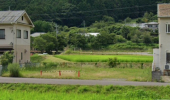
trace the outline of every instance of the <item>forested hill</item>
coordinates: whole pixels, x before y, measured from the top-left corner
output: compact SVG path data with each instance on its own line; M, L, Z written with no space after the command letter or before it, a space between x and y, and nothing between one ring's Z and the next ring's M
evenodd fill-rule
M33 21L39 20L52 21L57 23L61 25L73 26L77 26L77 27L81 25L83 21L86 21L86 25L90 25L92 23L96 21L100 21L103 17L104 15L112 17L116 20L114 21L119 21L125 19L126 17L135 18L142 17L145 12L151 12L155 14L156 14L157 10L157 3L162 3L169 2L169 0L0 0L0 10L8 10L10 5L10 10L26 10L27 12L30 16Z

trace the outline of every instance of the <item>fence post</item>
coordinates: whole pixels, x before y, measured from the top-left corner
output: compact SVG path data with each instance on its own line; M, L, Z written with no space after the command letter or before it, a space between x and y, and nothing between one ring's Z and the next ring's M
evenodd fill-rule
M78 71L78 77L80 77L80 71Z
M42 76L42 71L40 71L40 75Z
M61 76L61 71L59 71L59 76Z

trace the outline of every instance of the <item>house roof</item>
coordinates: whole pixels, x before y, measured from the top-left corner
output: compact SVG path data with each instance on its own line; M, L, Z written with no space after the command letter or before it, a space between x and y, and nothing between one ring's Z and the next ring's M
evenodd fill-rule
M94 35L92 36L96 36L101 33L86 33L85 36Z
M24 10L20 10L22 11L0 11L0 24L7 24L16 23L19 18L25 14L31 26L34 27L34 25L28 15Z
M37 32L30 35L33 37L37 37L43 34L47 34L44 32Z
M169 3L166 3L162 4L158 4L158 17L170 17L170 4Z
M146 25L155 25L156 24L157 26L158 22L148 22L150 23L146 23Z

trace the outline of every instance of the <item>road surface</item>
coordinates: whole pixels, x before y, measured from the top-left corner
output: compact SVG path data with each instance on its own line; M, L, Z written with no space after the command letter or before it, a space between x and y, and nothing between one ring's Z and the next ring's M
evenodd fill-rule
M106 80L108 79L104 80L85 80L69 79L46 79L30 78L14 78L4 77L0 77L0 83L24 83L39 84L51 84L66 85L117 85L124 86L128 85L135 86L165 86L170 85L170 83L166 83L150 82L135 82L120 80Z

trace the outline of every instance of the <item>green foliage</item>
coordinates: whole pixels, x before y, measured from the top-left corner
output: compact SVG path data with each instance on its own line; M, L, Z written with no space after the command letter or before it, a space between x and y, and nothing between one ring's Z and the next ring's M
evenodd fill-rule
M32 55L30 59L31 59L31 62L35 63L39 63L43 61L45 58L44 56L36 54L35 54L33 55Z
M115 57L113 58L109 58L109 60L107 62L110 68L116 67L119 63L118 59Z
M0 97L4 100L8 100L12 99L16 100L31 100L29 99L36 100L37 98L40 99L47 99L45 98L52 100L56 99L59 100L61 99L66 100L72 99L77 100L87 100L88 97L88 100L134 100L148 100L165 99L169 99L170 97L168 93L170 92L169 86L115 86L111 85L105 86L98 85L96 86L92 86L66 85L51 85L31 84L0 84L1 85L0 90L0 94L4 96ZM57 94L56 92L57 90Z
M152 62L153 58L152 56L147 56L131 55L83 55L83 58L82 55L56 55L55 57L70 61L77 62L100 62L98 61L102 62L106 62L110 59L108 58L115 58L119 59L119 62ZM115 59L115 60L118 64L118 60Z
M10 77L20 77L21 76L20 72L20 68L19 64L13 63L15 64L10 64L8 65L8 69L10 73Z
M3 54L0 58L1 64L4 66L8 65L8 64L13 62L13 52L6 51L8 52L4 52Z
M54 25L54 24L49 22L38 20L34 22L35 27L32 29L32 33L37 32L47 32L45 33L50 32L54 31L54 27L53 29Z

